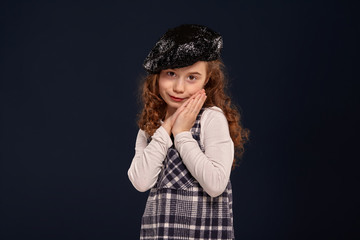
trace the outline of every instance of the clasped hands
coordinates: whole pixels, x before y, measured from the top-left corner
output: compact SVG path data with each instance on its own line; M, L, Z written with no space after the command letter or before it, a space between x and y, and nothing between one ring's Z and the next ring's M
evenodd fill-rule
M184 102L171 116L168 116L168 112L162 125L168 133L169 135L173 134L174 138L178 133L186 131L190 131L195 122L196 118L204 103L206 99L205 89L201 89Z

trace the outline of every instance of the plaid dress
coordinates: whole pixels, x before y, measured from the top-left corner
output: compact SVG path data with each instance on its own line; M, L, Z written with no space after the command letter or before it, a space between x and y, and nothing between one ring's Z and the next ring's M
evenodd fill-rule
M225 190L220 196L214 198L209 196L187 169L173 144L168 150L166 158L163 163L163 168L159 175L157 183L150 191L142 219L141 226L140 239L147 240L178 239L234 239L233 224L232 201L232 189L230 180ZM204 110L202 108L191 130L192 136L198 143L203 153L204 150L200 143L200 121L201 115Z

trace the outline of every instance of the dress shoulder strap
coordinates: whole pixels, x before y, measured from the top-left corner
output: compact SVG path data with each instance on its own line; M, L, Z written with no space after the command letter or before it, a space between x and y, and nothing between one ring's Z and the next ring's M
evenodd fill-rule
M199 112L199 114L198 114L194 124L190 131L191 131L193 138L197 141L199 146L204 153L204 149L200 141L201 123L200 125L201 117L202 115L205 109L206 108L202 108Z

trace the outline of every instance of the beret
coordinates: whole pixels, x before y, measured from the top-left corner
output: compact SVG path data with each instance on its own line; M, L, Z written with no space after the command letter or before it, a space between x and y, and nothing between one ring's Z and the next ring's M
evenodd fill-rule
M168 30L167 30L165 34L158 40L144 61L143 66L149 74L158 73L162 70L172 68L179 68L189 66L199 61L211 61L220 58L220 52L223 46L222 36L218 33L205 26L193 24L184 24Z

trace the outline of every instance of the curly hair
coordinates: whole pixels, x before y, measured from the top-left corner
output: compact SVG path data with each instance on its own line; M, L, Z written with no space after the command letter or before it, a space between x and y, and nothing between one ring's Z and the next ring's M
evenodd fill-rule
M240 114L235 105L231 102L231 98L226 94L227 86L227 78L225 77L224 70L225 66L221 60L216 60L207 62L207 75L209 79L204 87L207 97L203 107L209 107L216 106L221 108L228 122L230 135L234 144L235 150L235 158L233 162L233 168L237 165L236 158L241 159L244 152L244 145L249 139L250 129L245 129L241 124ZM157 128L161 126L160 120L165 118L166 110L166 104L159 94L158 82L159 74L150 74L145 77L140 89L140 97L143 107L138 117L138 124L139 128L145 131L149 136L153 135Z

